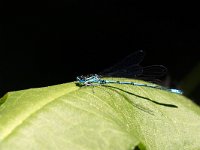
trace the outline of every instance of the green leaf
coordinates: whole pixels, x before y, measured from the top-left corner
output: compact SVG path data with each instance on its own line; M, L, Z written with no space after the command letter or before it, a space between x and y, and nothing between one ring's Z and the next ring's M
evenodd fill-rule
M7 93L0 101L0 149L3 150L90 150L130 150L134 149L163 150L193 150L200 149L200 108L184 96L156 89L144 87L138 87L130 85L124 85L110 84L106 86L84 87L78 87L74 82L70 83L42 88L29 89L25 90ZM116 80L130 81L130 79L125 79L121 78ZM143 82L141 81L132 80L138 82Z

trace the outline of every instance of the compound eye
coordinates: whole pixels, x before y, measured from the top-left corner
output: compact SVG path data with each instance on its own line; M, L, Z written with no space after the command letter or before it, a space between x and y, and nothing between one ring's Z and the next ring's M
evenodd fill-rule
M77 80L84 80L84 77L83 76L79 76L78 75Z
M84 76L83 75L81 79L83 80L86 80L86 77Z

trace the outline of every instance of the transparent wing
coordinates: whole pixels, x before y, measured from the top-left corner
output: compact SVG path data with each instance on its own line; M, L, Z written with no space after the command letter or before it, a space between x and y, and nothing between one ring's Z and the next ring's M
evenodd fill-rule
M101 75L110 76L120 76L120 74L124 76L127 72L130 74L130 71L129 70L135 71L137 72L132 73L134 77L136 75L134 74L140 73L142 72L142 68L139 65L142 61L144 58L145 53L144 52L143 50L138 50L140 51L137 51L131 54L126 57L121 61L113 66L109 68L104 70L105 71L100 72Z
M122 69L112 72L108 73L105 75L103 76L114 77L123 77L130 78L140 76L143 72L143 68L140 66L139 66L136 65L132 66Z
M113 66L107 69L102 72L100 72L100 75L104 76L115 77L121 77L132 78L136 78L145 80L150 81L154 81L155 79L160 77L166 74L167 72L167 68L161 65L154 65L143 67L139 65L142 61L143 60L145 55L144 51L140 50L131 54L126 57L121 61Z
M160 77L166 74L167 72L167 68L161 65L150 65L152 66L143 67L143 71L142 76L147 77L156 77L154 78L159 77Z
M143 67L143 73L137 78L139 79L147 81L153 83L161 85L164 85L163 81L158 78L165 76L167 72L167 68L161 65L153 65L151 66Z

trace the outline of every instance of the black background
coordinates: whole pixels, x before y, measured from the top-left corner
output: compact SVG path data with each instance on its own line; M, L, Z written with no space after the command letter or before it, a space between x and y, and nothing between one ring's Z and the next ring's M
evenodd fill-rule
M6 11L1 12L0 37L0 96L9 91L18 90L35 87L40 87L74 81L77 75L93 73L97 73L108 67L121 59L125 56L137 50L142 49L147 52L143 65L162 64L168 68L169 74L173 81L178 83L198 62L200 54L199 50L200 46L199 42L200 28L199 18L195 16L195 8L187 6L186 7L163 4L139 4L132 1L103 1L99 2L95 1L82 1L47 1L42 3L32 2L16 2L11 5L4 2L0 5L1 9Z

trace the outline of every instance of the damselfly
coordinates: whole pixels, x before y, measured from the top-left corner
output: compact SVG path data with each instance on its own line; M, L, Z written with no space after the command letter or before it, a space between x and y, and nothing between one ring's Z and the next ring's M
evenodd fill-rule
M139 65L143 59L144 57L144 52L141 50L140 50L128 56L123 60L119 63L108 69L107 69L101 73L105 75L105 76L122 77L140 77L149 79L156 78L165 74L166 74L167 70L164 66L160 65L155 65L144 67L143 67ZM128 82L112 80L106 80L102 79L99 75L95 74L91 74L93 75L83 76L79 76L76 78L78 83L83 86L93 86L109 84L126 84L136 86L142 86L150 88L154 88L156 89L163 90L174 93L178 94L182 94L183 93L181 90L175 89L170 89L159 85L151 84L145 84L133 82Z

